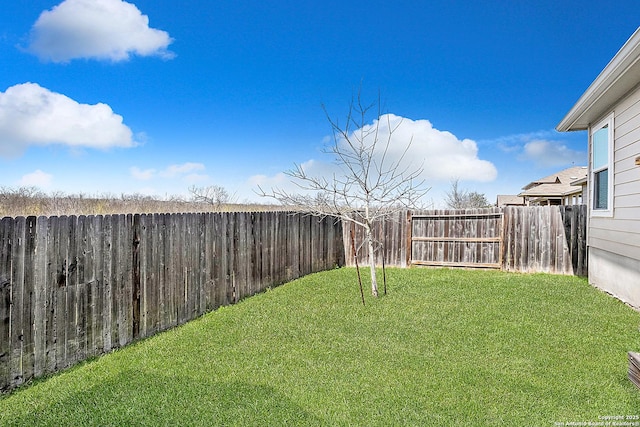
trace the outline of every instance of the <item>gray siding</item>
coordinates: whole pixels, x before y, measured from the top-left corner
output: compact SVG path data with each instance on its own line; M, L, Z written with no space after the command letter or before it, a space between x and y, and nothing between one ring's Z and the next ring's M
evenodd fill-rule
M590 217L588 237L588 246L640 261L640 166L635 165L635 158L640 155L640 87L638 87L614 107L614 197L613 201L614 213L613 218Z

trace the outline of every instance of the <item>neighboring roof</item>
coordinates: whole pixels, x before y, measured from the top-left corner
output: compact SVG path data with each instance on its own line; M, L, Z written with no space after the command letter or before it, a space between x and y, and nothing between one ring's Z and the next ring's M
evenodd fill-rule
M588 182L587 176L585 174L585 176L577 180L571 182L570 184L573 186L586 186Z
M532 182L523 187L523 192L519 196L533 197L542 196L566 196L571 194L580 193L583 189L579 186L573 185L574 182L586 179L587 173L587 167L579 166L563 170L551 175Z
M507 206L520 205L524 205L524 198L516 195L498 195L497 198L497 205L498 207Z
M588 88L562 120L556 127L559 132L585 130L594 122L606 114L614 104L640 83L640 29L639 27Z

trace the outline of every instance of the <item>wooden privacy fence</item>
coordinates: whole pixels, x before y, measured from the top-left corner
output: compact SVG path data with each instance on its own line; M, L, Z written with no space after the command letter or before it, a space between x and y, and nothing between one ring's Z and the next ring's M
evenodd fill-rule
M340 223L331 218L319 219L310 216L280 212L243 213L174 214L6 218L0 220L0 390L11 389L32 378L63 369L75 363L191 320L206 312L303 275L345 264Z
M517 272L545 272L559 274L587 275L586 224L587 210L585 205L572 206L548 206L532 207L524 206L484 209L409 211L395 213L386 220L376 223L373 230L376 246L380 249L376 256L376 264L381 265L405 267L412 265L497 268ZM364 239L363 231L352 224L344 223L344 247L350 248L349 234L351 229L355 230L357 247L361 246ZM366 259L366 252L360 251L358 257L362 260ZM347 265L354 265L352 257L346 257Z

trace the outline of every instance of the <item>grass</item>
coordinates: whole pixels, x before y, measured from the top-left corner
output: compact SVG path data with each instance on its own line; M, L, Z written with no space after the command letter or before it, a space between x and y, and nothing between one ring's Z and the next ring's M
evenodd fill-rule
M101 426L141 425L158 426L193 425L296 425L551 426L563 423L600 422L606 416L640 416L640 393L627 378L627 351L640 351L640 314L587 284L584 278L543 275L523 275L489 271L388 269L389 295L376 299L369 297L362 307L353 268L311 275L207 315L188 324L32 384L0 399L0 425Z

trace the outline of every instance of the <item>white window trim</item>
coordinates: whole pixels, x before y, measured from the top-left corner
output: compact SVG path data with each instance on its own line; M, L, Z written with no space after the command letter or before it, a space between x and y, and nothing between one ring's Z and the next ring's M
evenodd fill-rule
M589 137L589 170L590 190L589 207L590 215L594 217L613 217L614 209L613 203L614 179L614 113L612 112L605 118L590 128ZM595 183L595 173L593 169L593 147L592 136L596 131L608 125L608 162L607 166L608 172L608 180L607 209L594 209Z

